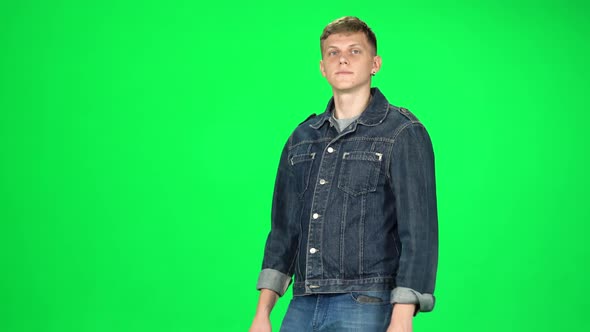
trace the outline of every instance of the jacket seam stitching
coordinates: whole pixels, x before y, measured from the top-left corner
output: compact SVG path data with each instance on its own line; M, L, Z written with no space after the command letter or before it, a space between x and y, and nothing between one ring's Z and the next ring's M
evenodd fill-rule
M393 152L398 136L407 128L413 125L418 125L423 128L425 128L423 124L419 121L410 121L408 122L403 124L398 127L394 133L393 140L391 146L390 145L389 158L387 159L388 167L388 171L393 163ZM387 173L386 171L386 176L391 186L391 175L389 170Z

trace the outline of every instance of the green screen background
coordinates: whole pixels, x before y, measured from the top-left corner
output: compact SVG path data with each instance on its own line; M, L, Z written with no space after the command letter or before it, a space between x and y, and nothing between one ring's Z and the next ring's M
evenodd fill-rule
M310 114L322 112L332 92L319 72L319 36L325 24L343 15L356 15L366 21L376 33L384 67L373 80L393 104L407 107L423 121L432 136L436 157L440 235L440 255L435 310L415 317L415 331L587 331L588 265L590 254L588 243L588 152L590 24L588 5L581 1L451 1L228 2L166 1L2 1L0 14L0 332L165 331L247 331L259 296L255 288L269 222L273 185L280 151L292 129ZM291 296L290 289L270 316L276 332Z

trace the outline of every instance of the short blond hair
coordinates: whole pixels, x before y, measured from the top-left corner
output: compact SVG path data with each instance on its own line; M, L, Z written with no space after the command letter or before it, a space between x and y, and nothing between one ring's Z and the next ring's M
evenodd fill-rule
M369 43L373 48L376 55L377 53L377 45L376 36L368 25L357 17L351 16L346 16L335 20L328 24L324 29L320 38L320 47L323 51L323 43L330 35L340 33L350 33L363 32L366 36Z

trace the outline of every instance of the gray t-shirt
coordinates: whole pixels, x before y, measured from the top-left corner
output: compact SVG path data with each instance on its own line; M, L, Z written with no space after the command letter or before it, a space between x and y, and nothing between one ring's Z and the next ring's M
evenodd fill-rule
M338 132L341 132L357 119L360 117L360 114L354 117L350 118L342 119L338 119L334 117L334 113L333 112L331 116L329 119L330 123L335 126Z

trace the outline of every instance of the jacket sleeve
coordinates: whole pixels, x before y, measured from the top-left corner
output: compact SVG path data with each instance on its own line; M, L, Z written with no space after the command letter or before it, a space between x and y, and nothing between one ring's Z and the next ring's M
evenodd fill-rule
M297 210L298 199L297 195L294 191L293 180L294 175L288 160L289 149L288 151L289 141L282 150L278 170L276 177L272 203L271 224L271 229L266 241L262 269L259 276L257 284L258 291L263 288L270 289L274 291L281 296L285 293L291 282L293 273L299 237L299 225L295 219L294 214Z
M434 162L434 154L430 138L422 123L412 123L401 130L394 141L389 172L390 178L390 185L394 192L398 234L401 244L400 262L396 278L396 288L392 290L391 303L412 303L417 305L416 313L420 311L431 311L434 306L434 293L436 273L438 261L438 227Z

